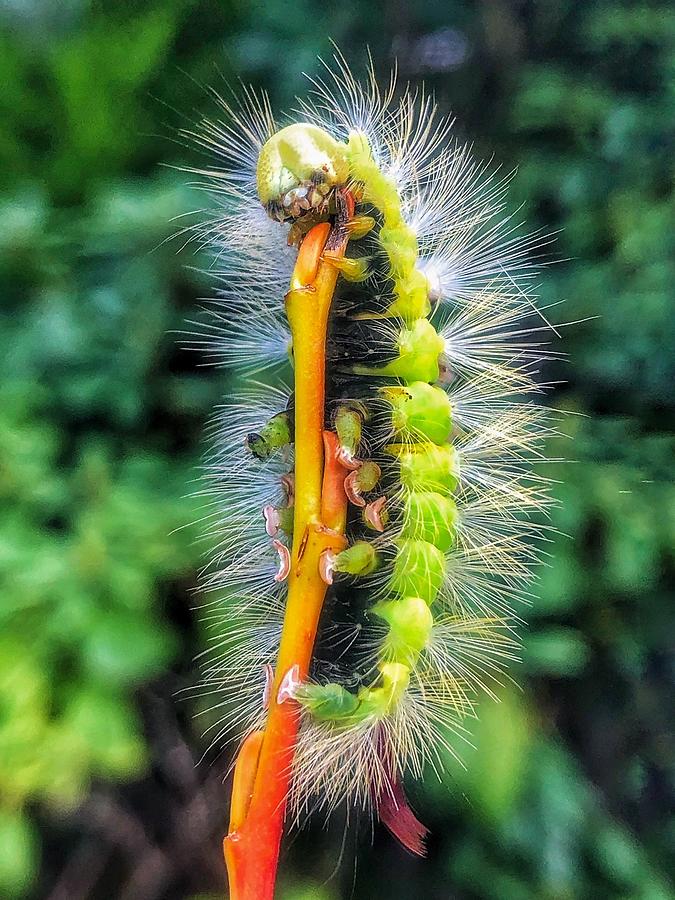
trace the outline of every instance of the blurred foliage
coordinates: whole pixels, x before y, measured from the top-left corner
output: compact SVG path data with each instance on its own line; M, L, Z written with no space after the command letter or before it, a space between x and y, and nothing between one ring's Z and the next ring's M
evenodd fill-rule
M205 420L224 392L227 375L202 366L199 355L181 352L174 333L197 315L198 297L214 290L177 241L164 243L178 227L171 219L203 204L168 165L195 161L174 130L210 102L198 85L239 78L270 88L275 106L288 105L332 36L357 65L364 61L366 41L382 71L397 54L403 78L426 80L482 154L519 167L513 195L527 223L560 233L541 278L543 302L567 301L551 318L578 322L562 331L568 360L549 366L553 405L566 411L550 454L569 461L549 466L558 499L546 566L528 617L523 664L498 704L485 702L447 785L430 778L414 797L419 814L433 828L429 860L412 860L377 831L372 849L365 825L360 843L320 824L301 833L286 856L283 900L390 897L528 900L606 897L651 900L672 896L673 823L672 608L667 591L675 541L675 490L672 484L673 287L675 283L672 168L675 85L675 15L667 2L497 0L344 5L151 0L129 3L9 0L0 11L0 275L3 403L0 409L0 624L0 896L50 896L53 880L96 829L74 812L95 787L117 798L151 836L165 784L156 769L169 752L154 740L139 693L149 685L171 706L173 689L187 684L197 644L189 599L200 560L198 510L190 494ZM130 859L122 856L113 879L53 897L220 897L223 883L178 869L151 891L121 893ZM220 823L215 823L211 850L217 859ZM186 725L185 740L196 747L199 740Z

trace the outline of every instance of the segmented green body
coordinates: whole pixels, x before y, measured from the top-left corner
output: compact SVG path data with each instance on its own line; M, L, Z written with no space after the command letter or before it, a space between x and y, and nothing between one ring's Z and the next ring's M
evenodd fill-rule
M378 653L376 678L353 694L338 684L306 684L297 690L296 697L315 717L347 727L390 714L403 697L420 656L430 638L434 622L433 606L445 577L446 553L451 547L458 513L452 496L459 477L456 453L450 442L452 423L451 403L444 389L436 384L444 342L428 318L431 311L428 280L418 268L418 246L416 236L404 220L397 184L379 170L364 134L352 132L347 143L345 155L351 181L361 193L363 202L375 208L382 221L374 236L386 257L394 295L386 310L377 314L396 322L395 358L380 367L353 366L354 373L387 380L378 391L388 410L393 440L385 447L392 464L397 466L401 511L391 543L396 550L387 584L387 598L374 604L369 611L387 625L387 632ZM335 570L363 576L374 569L373 553L363 552L370 545L359 542L336 558ZM343 443L353 454L358 452L358 434L343 407L342 418Z

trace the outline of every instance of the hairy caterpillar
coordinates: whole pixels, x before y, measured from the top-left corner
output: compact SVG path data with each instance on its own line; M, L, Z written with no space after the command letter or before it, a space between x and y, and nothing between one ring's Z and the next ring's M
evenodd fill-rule
M329 812L342 802L373 811L412 852L423 853L425 830L406 804L402 779L442 765L443 752L455 753L449 737L473 711L474 696L491 690L516 652L514 603L526 597L537 555L532 541L545 533L535 515L547 509L546 479L532 469L549 431L546 410L531 399L542 389L534 380L548 325L531 325L533 268L528 257L537 237L518 238L503 207L507 179L499 180L451 138L451 120L439 117L431 97L408 89L396 100L396 79L382 92L371 70L363 88L339 56L287 122L276 123L266 98L246 89L239 100L222 100L218 122L205 121L190 136L221 160L223 167L200 170L219 207L198 235L214 252L221 288L207 347L219 359L239 368L250 383L218 413L207 474L218 548L205 585L216 593L206 609L215 637L205 671L207 688L221 711L213 740L245 736L235 773L230 831L225 843L232 897L271 897L283 819L319 807ZM271 385L250 380L266 372Z

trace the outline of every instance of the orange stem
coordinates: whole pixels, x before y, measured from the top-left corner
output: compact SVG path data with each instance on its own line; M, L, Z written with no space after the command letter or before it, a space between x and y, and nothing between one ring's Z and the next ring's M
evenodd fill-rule
M323 223L314 227L306 236L300 248L285 306L292 334L295 371L295 489L293 542L285 617L264 735L247 748L246 741L236 764L232 804L235 822L223 844L230 882L230 900L272 900L300 715L299 705L292 699L277 703L277 693L284 676L295 666L300 680L307 678L319 619L327 588L319 573L319 558L326 549L337 553L347 545L344 535L347 501L341 486L347 473L336 459L337 436L324 431L325 399L325 350L328 319L338 274L330 259L343 257L348 237L342 230ZM259 749L255 777L251 778L251 758Z

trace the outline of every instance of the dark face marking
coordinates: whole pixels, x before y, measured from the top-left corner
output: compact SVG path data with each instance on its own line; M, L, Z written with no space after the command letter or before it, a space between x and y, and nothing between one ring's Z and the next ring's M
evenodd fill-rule
M315 217L328 214L334 189L324 181L322 173L318 173L313 178L300 184L273 201L265 205L269 215L277 221L294 223L309 214Z

